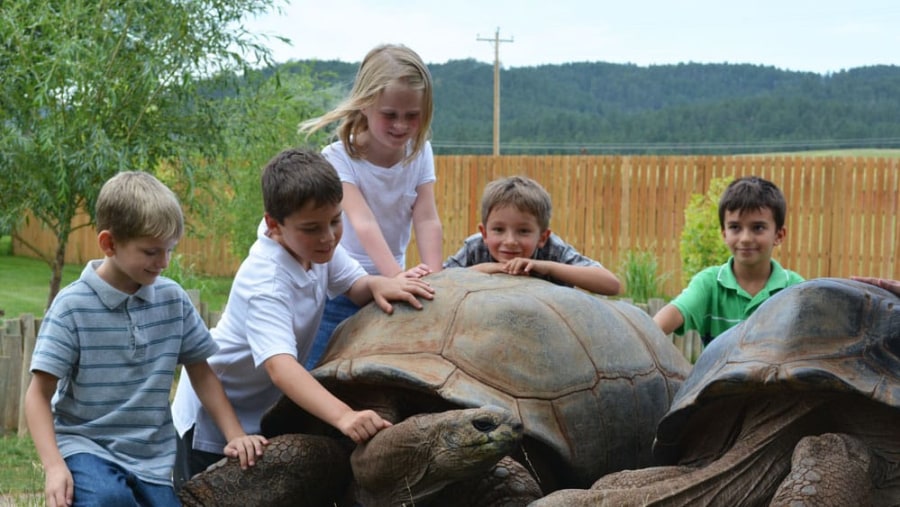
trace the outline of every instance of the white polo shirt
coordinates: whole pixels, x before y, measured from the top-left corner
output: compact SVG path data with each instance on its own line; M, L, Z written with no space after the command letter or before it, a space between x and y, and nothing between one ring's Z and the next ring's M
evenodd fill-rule
M283 394L272 382L263 365L266 360L278 354L289 354L304 363L321 320L327 297L345 293L354 282L367 273L339 244L331 261L325 264L313 264L308 272L277 242L265 236L266 225L261 223L256 241L236 274L222 318L211 332L220 350L207 361L218 376L246 434L259 433L261 415ZM221 454L227 442L208 414L202 408L185 374L180 379L173 405L173 419L180 436L194 425L194 449Z

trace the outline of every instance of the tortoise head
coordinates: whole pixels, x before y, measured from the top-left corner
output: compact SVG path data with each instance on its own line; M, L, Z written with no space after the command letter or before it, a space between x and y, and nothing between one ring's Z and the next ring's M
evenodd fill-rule
M509 411L495 407L484 407L414 415L379 432L367 442L358 446L351 456L351 466L358 485L375 498L378 505L408 505L421 503L450 483L483 475L503 457L512 453L522 440L523 423Z

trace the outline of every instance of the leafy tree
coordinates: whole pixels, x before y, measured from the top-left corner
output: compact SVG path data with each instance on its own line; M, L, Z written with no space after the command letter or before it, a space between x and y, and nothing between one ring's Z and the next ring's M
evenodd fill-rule
M48 305L58 293L68 236L75 226L71 222L79 209L92 210L101 184L118 171L139 169L154 172L165 164L165 180L190 203L196 187L202 187L212 176L208 162L225 155L220 116L216 115L211 94L203 93L202 81L216 75L238 76L252 65L270 63L270 52L239 24L243 17L271 9L274 0L139 0L20 0L3 2L0 11L0 160L0 216L6 224L20 219L25 209L54 232L58 243L54 257L45 259L52 268Z
M219 196L227 201L228 213L211 213L202 221L217 234L228 231L234 253L242 259L256 238L256 231L263 214L263 207L260 184L261 168L282 149L294 146L308 145L319 150L327 140L328 134L321 131L308 139L297 131L301 121L322 115L344 96L345 90L339 86L326 84L327 74L313 76L307 64L285 64L280 74L254 73L246 80L256 91L252 101L241 95L225 98L220 105L222 116L235 120L227 125L225 137L229 145L233 146L228 160L223 161L232 176L230 189Z

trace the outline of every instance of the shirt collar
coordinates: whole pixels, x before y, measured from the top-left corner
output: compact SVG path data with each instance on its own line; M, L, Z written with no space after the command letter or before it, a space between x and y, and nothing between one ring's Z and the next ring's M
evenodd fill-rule
M264 219L260 224L257 231L257 241L253 248L258 248L260 255L264 258L269 259L282 270L286 272L291 279L300 287L304 287L310 284L316 277L318 272L327 267L323 265L312 264L309 272L291 255L289 251L278 242L266 235L268 229Z
M97 274L97 270L104 260L92 260L86 265L81 274L81 278L97 295L100 300L107 308L112 309L119 307L132 296L148 301L152 300L154 295L155 290L154 285L143 285L133 294L126 293L117 289L104 280Z
M786 288L789 284L790 280L787 271L774 259L770 260L772 270L764 288L762 292L769 293ZM750 299L750 296L738 283L734 275L733 268L734 258L732 255L727 262L720 267L717 276L717 282L724 287L734 290Z

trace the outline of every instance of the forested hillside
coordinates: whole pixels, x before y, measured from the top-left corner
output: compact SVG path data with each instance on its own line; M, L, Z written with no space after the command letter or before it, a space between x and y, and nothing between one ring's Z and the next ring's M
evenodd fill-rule
M502 69L501 74L501 153L739 153L848 148L900 148L900 66L879 66L851 69L829 75L781 70L770 66L689 63L645 67L597 62ZM433 127L435 153L491 153L493 116L493 66L470 59L429 65L435 82L435 117ZM280 71L295 72L308 65L321 80L349 89L358 64L333 61L304 61L282 64Z

